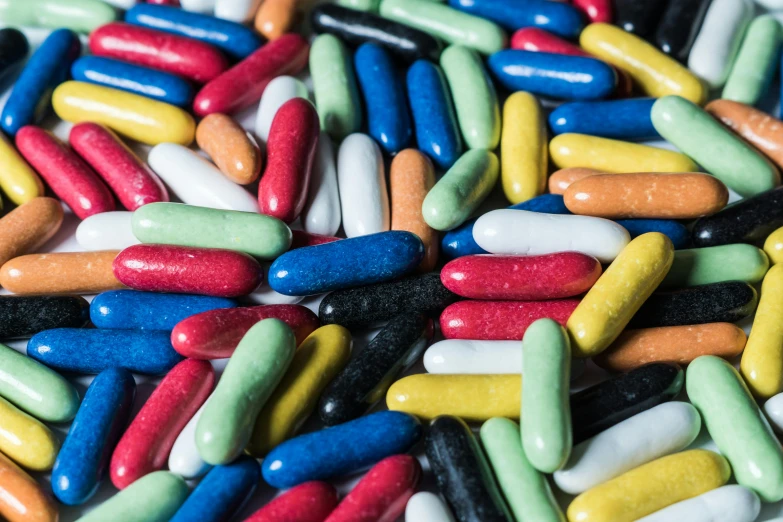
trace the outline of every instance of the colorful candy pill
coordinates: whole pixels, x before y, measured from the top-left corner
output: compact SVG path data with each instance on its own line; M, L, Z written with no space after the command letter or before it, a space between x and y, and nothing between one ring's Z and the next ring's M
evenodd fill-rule
M448 0L450 6L461 11L490 20L507 29L514 30L526 27L537 27L567 38L574 38L581 32L583 25L582 18L578 10L566 3L535 1L522 4L507 0Z
M279 76L270 81L262 96L258 108L255 124L255 133L264 143L267 140L273 119L279 109L283 104L296 97L309 99L309 94L307 88L302 81L291 76Z
M433 374L515 374L522 373L523 369L522 352L518 341L487 341L449 339L433 343L423 355L423 363L427 372Z
M2 265L0 269L0 285L11 292L22 295L83 294L95 294L106 291L125 288L114 275L111 266L119 251L100 251L98 252L82 252L26 255L14 258Z
M661 17L665 4L652 0L619 0L614 2L614 23L625 31L643 38L649 38L655 28L658 21Z
M337 163L337 177L344 233L350 238L387 231L390 227L390 211L383 157L380 149L373 139L364 134L356 133L345 138L339 148Z
M780 356L780 347L783 343L783 330L778 326L777 313L781 306L780 291L783 286L783 266L775 265L767 273L764 278L761 289L761 296L745 351L744 351L740 367L741 372L748 387L755 396L766 399L783 391L783 380L780 375L783 370L783 361Z
M338 504L338 494L333 485L323 482L311 481L292 488L272 500L247 518L245 522L277 522L286 517L301 522L323 522Z
M259 148L255 141L241 126L228 116L218 113L209 115L200 122L196 130L196 140L199 148L208 154L224 175L236 183L243 185L251 183L257 179L260 173L262 161Z
M634 140L646 140L659 138L659 134L655 129L650 118L650 111L655 101L655 98L635 98L628 99L588 102L575 102L562 104L549 115L549 126L555 134L575 133L629 141Z
M613 3L609 0L573 0L573 5L587 16L590 21L594 23L599 23L603 22L610 23L613 17Z
M413 495L408 501L405 508L405 518L406 522L454 522L454 518L449 509L437 494L423 491Z
M668 3L665 7L654 36L654 43L661 51L682 63L686 63L694 42L700 29L705 15L710 4L710 0L682 0L677 2Z
M188 480L199 478L206 474L212 467L203 460L198 452L195 434L197 425L206 404L206 401L190 419L177 437L171 449L168 459L168 467L170 471Z
M717 118L726 126L760 151L775 164L779 167L783 166L783 144L779 138L778 130L783 126L783 122L752 107L735 101L720 99L708 103L705 110L713 116Z
M59 449L59 440L45 425L33 417L25 413L0 396L0 451L21 466L34 471L46 471L52 468Z
M0 472L4 478L0 489L3 499L0 505L0 514L10 522L57 522L59 518L58 508L43 491L36 481L16 465L5 455L0 454Z
M180 0L181 8L186 11L190 11L209 15L211 18L214 12L215 4L216 0Z
M763 407L764 412L773 429L776 433L780 433L783 426L783 410L780 405L783 401L783 394L778 394L764 402Z
M0 7L0 20L5 24L9 24L13 26L27 26L53 28L65 27L78 32L89 32L102 25L113 21L116 17L116 12L112 7L102 2L93 0L34 0L28 3L22 3L6 4Z
M276 39L290 30L298 22L300 6L296 0L273 0L270 2L262 2L255 15L254 25L257 31L271 41ZM255 9L255 1L251 0L250 15Z
M19 206L33 199L44 195L44 188L40 179L33 169L28 165L6 137L3 134L0 138L0 162L5 166L0 171L0 188L11 201Z
M665 522L669 520L680 520L703 521L716 516L736 522L751 522L756 519L761 508L758 496L751 490L742 486L734 485L726 485L693 498L679 502L640 519L640 522Z
M80 222L75 233L76 242L86 251L119 250L141 243L132 233L132 212L124 211L111 211L93 215Z
M710 4L697 37L693 44L688 60L688 68L712 88L720 87L724 85L737 55L743 36L754 12L753 3L746 0L713 0Z
M506 101L503 108L503 126L501 144L501 179L506 199L515 204L531 199L541 194L545 190L548 159L545 124L541 109L535 97L529 93L517 92L510 96Z
M783 227L781 227L767 237L764 244L764 250L772 264L776 264L783 261L783 256L781 256L783 249Z
M769 260L762 250L750 245L737 244L712 247L676 250L671 268L661 284L662 287L677 288L730 281L741 281L749 283L757 283L761 281L769 268Z
M56 199L41 197L34 197L8 213L0 221L0 266L12 259L38 249L56 234L63 222L63 210L61 205Z
M215 17L241 23L245 22L251 19L259 4L258 0L214 0L214 9Z
M310 55L309 62L315 100L321 124L321 128L336 140L341 140L347 136L360 130L361 126L362 114L357 85L351 60L348 51L340 39L330 34L321 34L314 39Z
M301 221L306 232L316 234L331 236L337 233L342 219L336 167L334 153L334 146L329 135L321 131L318 140L316 154L311 174L311 182L308 197L301 217Z
M701 218L694 225L692 231L692 240L695 247L705 247L743 242L754 244L761 246L767 237L775 230L783 225L783 189L775 189L743 200L712 216Z
M649 232L658 232L667 236L672 242L675 250L684 248L690 244L690 232L687 227L678 221L662 219L623 219L614 221L628 231L632 239Z
M783 39L783 30L775 17L770 15L756 17L749 25L734 63L723 90L721 98L754 105L764 93L768 86L774 71Z
M89 319L89 303L83 298L79 296L1 296L0 301L0 339L20 338L29 337L41 331L62 327L70 327L79 328L85 326Z
M22 62L28 55L30 48L28 41L24 33L16 29L8 27L0 30L0 78L4 78L12 72L16 66Z

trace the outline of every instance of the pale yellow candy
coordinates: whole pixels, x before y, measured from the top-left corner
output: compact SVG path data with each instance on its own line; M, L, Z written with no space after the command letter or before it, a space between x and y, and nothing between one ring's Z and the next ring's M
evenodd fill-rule
M53 465L59 450L59 441L45 425L17 408L9 402L0 397L0 451L21 466L34 471L45 471L51 469Z
M0 132L0 187L7 197L17 205L23 204L37 197L44 195L44 187L39 177L20 155L4 135Z
M513 204L518 204L542 194L546 187L548 159L547 134L544 117L537 99L531 94L524 92L516 92L507 98L503 109L501 145L501 181L506 198Z
M776 230L768 236L764 244L764 250L772 264L783 262L783 227Z

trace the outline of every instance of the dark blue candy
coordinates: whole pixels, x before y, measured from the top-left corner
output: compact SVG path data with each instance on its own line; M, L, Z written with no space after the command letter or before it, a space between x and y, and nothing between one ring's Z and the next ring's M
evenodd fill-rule
M272 486L279 489L289 488L311 480L324 480L362 470L389 456L407 452L421 437L422 429L418 420L414 416L401 412L384 411L361 417L352 421L319 431L302 435L281 444L271 451L264 460L262 466L263 478Z
M162 330L171 331L177 323L190 316L210 310L236 307L236 303L233 299L195 295L158 293L129 290L118 290L102 293L95 297L90 306L90 319L97 328L118 329Z
M576 102L562 104L549 115L549 124L554 134L577 133L629 141L636 140L661 139L652 123L650 114L655 98L631 98L617 100L590 102Z
M57 457L52 473L51 482L53 491L58 500L67 505L80 505L93 496L108 468L111 455L129 420L136 387L134 379L130 372L121 368L110 368L97 375L88 388L83 400Z
M3 82L11 77L13 72L18 72L18 67L26 57L29 51L29 44L27 39L21 31L13 28L0 29L0 82Z
M355 71L362 93L368 116L369 134L388 152L393 154L407 147L412 137L412 128L404 88L388 51L376 44L365 43L358 48L354 56Z
M194 92L193 88L189 82L177 76L161 71L108 58L93 56L85 56L75 61L70 71L75 80L102 85L145 96L152 99L179 106L189 105L193 98Z
M418 60L407 71L407 90L415 127L418 148L430 157L436 165L445 170L449 169L462 154L462 142L450 93L440 68L426 60Z
M577 9L567 3L547 0L448 0L449 5L454 8L495 22L506 29L515 30L527 27L536 27L567 38L574 38L578 36L584 26L583 17Z
M243 457L228 465L214 467L196 487L169 522L191 522L197 520L201 522L226 522L230 520L256 488L261 476L260 466L256 460L248 457Z
M78 57L81 47L80 41L75 33L67 29L59 29L52 32L30 58L16 82L0 117L0 125L5 132L13 136L25 125L34 124L42 117L48 107L52 90L67 79L72 62Z
M277 258L270 266L268 280L270 287L279 293L298 296L319 294L331 291L393 280L410 272L417 267L424 255L424 249L421 240L413 233L401 231L389 231L341 240L314 246L299 248L288 252Z
M689 233L687 228L682 224L676 221L660 219L628 219L624 220L617 220L615 221L629 231L631 238L650 232L659 232L669 237L673 244L675 249L680 249L688 247L689 243Z
M443 253L451 259L468 255L487 254L485 250L478 246L473 237L473 229L476 219L472 219L461 226L444 234L441 245ZM570 214L564 203L562 195L545 194L510 207L510 209L523 210L552 214Z
M28 343L27 355L46 365L63 371L84 374L97 374L111 367L123 367L135 373L155 375L163 375L184 358L171 347L169 332L161 331L83 329L62 328L44 331L33 336Z
M211 44L236 58L243 58L251 54L263 44L262 38L249 28L234 22L173 7L140 3L126 12L125 21L132 24L144 26L170 33L185 36Z
M551 98L569 100L591 100L605 98L614 92L617 80L615 72L612 67L595 58L518 50L503 50L491 55L488 60L489 67L497 79L510 91L525 91Z

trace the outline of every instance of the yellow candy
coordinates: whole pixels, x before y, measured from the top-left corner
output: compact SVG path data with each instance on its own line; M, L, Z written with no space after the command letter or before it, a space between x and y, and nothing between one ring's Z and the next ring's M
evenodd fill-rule
M728 463L724 457L711 451L696 449L663 457L638 467L581 494L569 505L567 515L569 522L631 522L671 505L697 496L724 485L728 481L731 471Z
M503 124L501 142L501 181L506 198L514 205L535 197L543 193L546 186L548 157L547 142L547 133L541 109L536 98L527 92L516 92L507 98L503 110Z
M59 449L59 443L57 439L49 429L39 421L15 407L11 403L0 397L0 451L25 468L36 471L45 471L52 468Z
M674 257L674 250L671 240L661 233L651 232L637 237L628 244L606 270L577 306L567 322L567 326L572 342L572 353L574 357L592 357L603 351L614 341L641 306L662 281L671 267Z
M559 169L581 167L613 173L642 172L693 172L698 170L696 164L684 154L649 146L580 134L567 133L556 136L552 139L549 146L550 154L553 162Z
M505 375L481 375L419 374L406 377L394 383L387 392L386 401L389 409L413 414L423 420L429 420L441 415L452 415L460 417L469 422L480 422L495 417L504 417L518 419L521 406L521 376L513 374Z
M117 132L134 140L151 145L168 142L189 146L194 139L196 126L192 116L178 107L134 94L106 87L75 81L68 81L56 88L52 97L52 103L55 111L61 119L74 123L89 121L104 124Z
M38 176L2 134L0 132L0 188L16 205L20 205L45 194L42 182Z
M350 332L340 325L327 325L316 330L305 339L298 348L291 364L283 378L257 418L247 452L256 457L262 457L273 448L293 436L302 423L312 412L322 391L328 384L344 367L350 357L352 341Z
M644 93L653 97L662 97L668 95L678 95L700 105L706 100L707 90L703 83L685 67L640 38L613 25L599 23L588 25L580 34L580 44L589 53L600 59L628 72L636 84L640 86Z
M783 227L781 227L768 236L764 244L764 251L768 256L772 264L783 262Z

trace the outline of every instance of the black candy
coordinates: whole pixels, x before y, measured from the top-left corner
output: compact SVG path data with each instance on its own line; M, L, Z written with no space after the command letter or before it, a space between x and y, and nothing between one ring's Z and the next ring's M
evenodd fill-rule
M387 321L401 313L422 313L437 317L445 307L461 299L443 286L439 273L431 273L409 278L398 281L336 291L329 294L321 301L319 309L319 318L322 324L338 324L347 328L363 328Z
M412 62L419 59L427 59L437 62L442 49L442 43L433 36L414 28L369 13L331 4L323 4L314 8L311 15L312 29L317 33L331 33L353 47L368 42L383 46L392 53L407 62Z
M573 443L577 444L641 412L673 399L680 393L684 382L684 373L678 365L670 363L653 363L635 369L628 373L616 376L572 395L570 399L571 416L573 429Z
M654 44L665 53L682 62L686 62L693 44L700 29L711 0L673 0L667 5L654 36Z
M29 337L43 331L56 328L79 328L85 326L89 319L89 303L83 298L79 296L0 296L0 339L18 338Z
M666 6L667 0L614 0L615 24L626 31L634 34L642 38L647 39L652 36L657 24L661 17ZM681 0L671 0L677 2Z
M779 187L753 197L742 200L725 208L716 214L698 219L692 229L692 242L695 247L706 247L737 243L748 243L761 246L769 234L783 225L783 187Z
M505 505L482 451L469 427L459 418L451 416L442 416L431 421L425 440L425 452L436 478L437 485L459 522L508 522Z
M433 321L422 314L410 313L394 317L373 339L336 377L322 393L319 404L319 417L328 426L336 425L358 418L383 397L395 378L406 368L415 362L419 358L433 336L434 330Z
M731 281L691 287L673 291L653 293L643 305L629 323L628 328L632 329L700 324L723 322L736 322L754 313L758 300L757 291L749 284L737 281Z
M29 50L28 42L23 33L16 29L10 28L0 29L0 79L15 65L21 62L26 56Z

